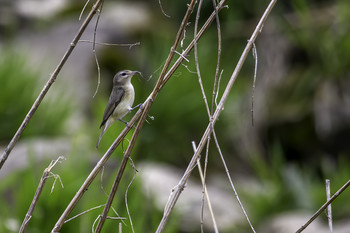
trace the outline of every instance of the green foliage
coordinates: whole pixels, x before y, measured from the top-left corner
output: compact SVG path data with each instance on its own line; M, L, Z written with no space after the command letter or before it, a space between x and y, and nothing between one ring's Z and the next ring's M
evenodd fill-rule
M1 84L0 91L0 141L9 140L14 134L18 128L34 102L38 94L42 84L38 82L40 74L37 69L33 69L23 55L4 50L0 59L0 80ZM62 93L58 91L56 99L52 96L48 95L41 105L28 126L24 131L23 136L43 135L48 136L56 135L63 132L63 126L71 110L70 104L66 100Z

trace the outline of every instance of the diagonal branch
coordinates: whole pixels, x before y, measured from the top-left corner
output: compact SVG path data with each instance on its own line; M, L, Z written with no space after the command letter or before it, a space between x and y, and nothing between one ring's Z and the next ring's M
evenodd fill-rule
M301 232L312 222L330 205L340 194L348 188L350 184L350 180L348 180L331 198L311 217L305 224L296 231L296 233L300 233Z
M62 68L77 44L83 33L100 6L104 0L97 0L84 22L82 24L76 35L70 44L70 45L56 68L52 74L32 106L15 134L6 148L0 159L0 169L1 169L8 157L17 142L31 119L52 85L55 81Z
M47 168L44 171L42 176L35 194L31 204L28 210L24 220L20 228L19 232L21 233L25 232L25 230L29 222L33 215L33 213L38 202L43 189L47 179L48 178L50 177L51 171L54 166L64 158L63 156L58 157L55 161L51 161L51 162Z

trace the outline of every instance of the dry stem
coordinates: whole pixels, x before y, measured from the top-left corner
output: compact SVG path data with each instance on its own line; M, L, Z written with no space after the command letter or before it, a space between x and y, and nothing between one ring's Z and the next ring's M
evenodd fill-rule
M42 176L35 194L31 204L28 210L24 220L19 231L21 233L25 232L26 227L27 227L30 220L32 216L36 206L38 202L43 189L47 179L50 176L52 168L56 165L59 161L65 157L61 156L59 158L54 161L52 161L49 165L44 171Z

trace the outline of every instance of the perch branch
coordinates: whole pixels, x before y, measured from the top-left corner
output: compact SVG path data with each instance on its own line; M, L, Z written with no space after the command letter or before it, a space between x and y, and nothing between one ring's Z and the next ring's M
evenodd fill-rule
M195 4L195 0L193 0L189 6L185 16L182 22L176 37L174 44L171 48L169 55L166 61L159 78L152 92L140 108L129 122L129 126L124 128L110 147L92 170L89 175L66 208L52 230L52 232L59 232L66 219L92 182L109 158L116 148L121 142L126 135L131 129L136 122L142 114L142 118L139 124L141 127L147 116L153 101L165 83L163 79L174 55L174 51L178 45L187 22ZM175 69L172 65L171 70L176 70L178 66ZM167 75L167 81L171 75ZM136 128L135 132L138 132L138 128ZM189 48L188 52L191 50Z

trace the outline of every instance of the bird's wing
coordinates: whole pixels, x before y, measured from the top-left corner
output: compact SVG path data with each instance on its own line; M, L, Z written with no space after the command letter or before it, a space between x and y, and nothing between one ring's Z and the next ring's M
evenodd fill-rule
M115 109L120 102L125 92L123 88L121 87L117 87L115 90L113 87L113 89L108 102L106 108L104 112L102 123L101 122L100 128L105 124L108 119L112 114Z

